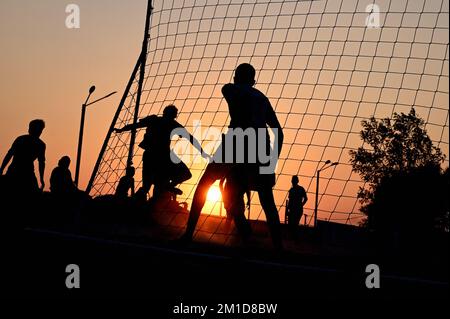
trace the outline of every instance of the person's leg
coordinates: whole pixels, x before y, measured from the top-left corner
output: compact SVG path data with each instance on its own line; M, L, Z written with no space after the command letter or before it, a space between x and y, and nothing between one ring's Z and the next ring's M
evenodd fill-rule
M303 212L303 208L301 208L299 214L299 221L298 225L301 225L302 223Z
M164 191L166 187L164 187L164 183L158 179L155 180L152 196L152 199L155 200L159 198Z
M154 177L152 173L152 165L151 156L149 151L144 151L143 155L142 166L142 185L136 192L134 196L134 197L138 203L145 203L147 200L147 195L149 192L151 187L154 182Z
M169 190L169 186L171 175L171 164L170 159L162 157L164 158L156 158L152 159L152 166L154 170L152 173L152 176L154 185L152 197L153 200L158 200L164 192Z
M212 184L217 180L219 180L224 174L221 166L218 166L221 164L215 164L213 163L208 165L196 188L194 195L185 233L183 236L184 239L190 239L193 237L198 220L202 209L206 201L207 193Z
M296 239L298 234L298 227L301 216L298 210L299 209L291 209L288 221L289 229L290 232L294 239Z
M232 172L227 175L227 180L225 188L225 193L227 194L229 203L229 209L227 210L234 220L237 229L240 234L244 239L248 238L251 234L251 227L249 222L245 216L245 208L244 195L247 188L247 180L245 172L240 169L232 170Z
M36 195L40 190L38 183L38 181L34 173L29 175L30 191L33 195Z
M260 201L262 207L265 213L268 226L271 233L272 239L274 246L278 249L282 249L282 242L280 221L276 205L275 204L272 188L268 185L261 185L258 189L258 194Z
M230 203L227 213L233 218L235 225L240 235L244 238L248 238L251 233L251 227L249 222L245 216L245 211L244 192L240 192L239 190L234 190L228 189L228 192Z
M152 173L151 160L150 156L151 156L149 151L144 151L143 156L142 177L142 186L139 191L144 193L146 196L149 191L153 182Z
M231 204L230 213L234 219L235 225L239 233L244 239L248 238L251 234L251 228L250 223L245 216L245 205L243 197L243 194L239 195L234 198L232 198L233 203Z
M295 209L291 209L289 218L288 222L290 226L295 227L297 227L299 224L301 216L300 210L297 208L293 208Z

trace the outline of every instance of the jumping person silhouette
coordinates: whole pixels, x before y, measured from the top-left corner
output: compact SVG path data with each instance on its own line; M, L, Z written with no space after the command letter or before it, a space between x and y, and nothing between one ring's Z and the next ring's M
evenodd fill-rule
M137 195L146 197L152 185L154 185L153 196L157 197L162 191L166 190L178 194L183 193L176 186L191 178L192 174L186 165L171 151L170 146L172 136L176 134L189 140L192 145L200 152L203 157L208 159L210 156L205 153L197 139L190 134L182 125L175 120L178 114L178 109L173 105L169 105L164 108L163 116L151 115L142 119L138 123L127 125L120 129L114 129L119 133L132 130L138 128L147 128L142 142L138 145L144 149L142 174L143 186L138 190Z
M238 66L235 71L234 84L226 84L222 89L222 93L228 103L230 118L229 131L225 135L221 146L215 154L213 162L209 164L200 180L195 192L187 225L186 231L180 239L184 241L191 241L202 209L205 203L207 191L215 181L225 178L230 185L229 189L233 191L229 195L232 202L230 209L235 220L236 226L242 235L248 234L249 224L242 214L244 210L243 195L249 187L257 191L266 216L268 225L271 232L273 242L276 248L282 248L280 224L279 218L273 195L272 188L275 183L275 174L272 172L268 174L260 174L261 165L257 163L249 164L247 159L257 155L258 149L247 143L244 163L234 164L234 154L231 162L222 159L228 157L230 151L226 146L226 139L240 138L244 139L244 135L235 134L238 129L244 130L251 129L255 131L262 131L267 143L264 147L270 146L270 140L268 136L267 125L271 128L274 133L278 150L276 156L280 153L283 140L282 128L268 99L263 93L253 87L255 83L255 69L250 64L244 63ZM228 135L230 131L235 133ZM231 151L235 151L234 147Z
M20 136L15 140L4 158L4 159L0 168L0 175L3 175L4 170L11 160L12 158L12 161L6 173L7 179L11 190L16 194L36 194L39 190L37 179L34 170L34 162L37 158L39 165L40 189L43 190L45 185L44 181L45 165L45 155L46 145L40 138L41 135L45 127L45 122L40 119L35 119L30 122L28 132L29 134Z

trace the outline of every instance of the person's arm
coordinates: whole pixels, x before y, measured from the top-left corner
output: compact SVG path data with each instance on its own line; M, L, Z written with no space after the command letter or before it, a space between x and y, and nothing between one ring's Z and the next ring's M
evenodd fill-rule
M278 157L280 156L283 143L284 139L284 134L281 126L275 113L275 112L270 104L269 100L268 102L270 107L268 109L267 118L266 120L267 124L272 130L274 134L275 138L277 142L278 153Z
M291 202L291 188L288 192L287 201L286 207L289 208L290 208L292 200Z
M45 186L44 178L45 170L45 162L41 162L40 160L39 165L39 171L40 177L41 189L43 190Z
M68 171L68 177L72 190L76 190L77 188L72 177L71 171L69 169Z
M246 202L247 209L250 209L251 201L251 194L250 189L247 189L246 192L247 204Z
M4 170L9 163L13 157L15 153L15 151L19 142L20 137L19 136L13 143L11 147L8 151L3 160L2 164L0 168L0 175L3 175L4 171Z
M45 186L44 178L45 170L45 146L44 144L41 155L38 157L39 167L39 171L41 187L41 190L43 190Z
M175 129L177 134L181 137L188 139L191 144L198 150L203 158L208 159L210 158L210 155L205 152L202 147L199 141L191 134L186 130L187 129L177 122L177 126Z
M131 190L131 196L134 196L135 195L135 191L134 178L132 178L130 190Z
M237 89L235 85L230 83L223 85L221 92L227 102L227 103L234 102L234 99L233 99L237 94Z
M117 133L121 133L126 131L130 131L135 129L147 127L149 123L149 121L153 118L151 117L156 117L156 115L152 115L138 121L137 123L133 124L128 124L121 128L116 128L113 130Z
M219 187L220 191L222 194L223 196L224 190L225 177L224 177L220 179L219 183Z
M55 191L56 185L55 187L56 179L56 175L55 177L56 171L55 173L56 168L52 170L49 181L50 181L50 191L53 192Z
M305 190L304 195L304 196L302 200L302 206L304 206L308 200L307 194Z
M203 158L207 159L211 156L205 152L202 147L200 143L194 136L189 133L188 132L189 136L189 140L192 145L198 150Z
M13 149L12 147L7 153L4 158L0 169L0 175L3 175L4 170L8 164L11 160L14 154Z
M238 87L234 84L229 83L223 86L221 92L226 101L228 106L228 110L230 115L230 119L234 119L240 117L240 114L242 110L239 110L239 105L238 101L241 100Z
M121 133L126 131L130 131L134 129L146 127L140 122L139 122L135 124L130 124L123 126L125 127L119 128L115 128L114 131L118 133Z

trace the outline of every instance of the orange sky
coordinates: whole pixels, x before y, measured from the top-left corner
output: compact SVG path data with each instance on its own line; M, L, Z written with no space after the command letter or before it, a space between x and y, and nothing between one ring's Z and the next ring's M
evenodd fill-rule
M235 5L225 8L196 6L192 11L177 8L170 14L172 1L156 2L153 25L161 24L153 30L147 69L151 84L145 87L143 113L158 113L163 105L174 102L181 110L179 120L191 130L194 120L201 119L203 126L224 126L226 117L226 107L221 100L220 85L230 80L236 63L251 61L258 70L257 87L269 96L285 129L286 143L280 164L284 165L284 175L280 175L275 192L277 204L281 205L292 174L300 173L302 182L309 186L310 202L306 205L309 212L313 207L314 176L318 158L339 159L343 164L348 161L348 150L341 151L341 147L356 147L360 145L358 134L360 120L375 115L379 117L390 116L396 99L395 111L407 112L414 101L419 105L428 105L432 90L440 90L433 101L437 108L417 107L418 114L427 117L430 123L428 130L434 139L444 140L443 150L448 156L448 130L442 133L442 126L448 126L448 51L448 42L448 1L426 1L427 14L417 20L421 7L408 2L409 13L400 19L405 26L399 31L396 26L401 17L394 14L382 21L387 25L382 29L365 30L359 27L349 31L345 27L350 15L343 13L336 21L336 9L330 1L287 1L284 7L277 1L268 5L263 0L253 12L254 19L248 20L223 19L224 12L236 16L241 8ZM47 144L46 182L61 155L70 155L74 172L81 105L90 86L94 84L97 88L92 100L117 90L116 95L89 108L87 113L80 183L81 189L86 186L100 147L141 48L147 0L122 1L118 0L76 1L81 10L81 29L66 29L65 3L57 0L1 0L0 5L0 38L2 45L0 64L0 95L2 99L0 114L0 158L4 155L16 136L26 133L28 122L34 118L43 118L48 126L41 137ZM358 186L349 166L341 165L323 173L324 182L320 186L328 192L320 207L325 211L336 209L344 212L351 210L354 200L343 198L337 203L337 195L355 197ZM354 23L365 23L364 5L372 0L358 1L360 14L353 16ZM391 3L391 11L400 12L406 7L406 1L399 0ZM183 186L188 194L198 178L198 171L193 171L194 178ZM341 9L344 13L354 9L354 1L345 0ZM413 41L425 41L431 35L435 44L429 46ZM441 76L416 76L424 70ZM251 1L247 1L245 13L252 8ZM275 25L281 29L274 33L269 30ZM384 41L382 45L374 45L379 37ZM277 20L273 15L278 9L281 15ZM363 33L366 41L358 48ZM391 49L396 58L388 59ZM158 70L166 68L167 72L159 75ZM296 19L288 20L294 10ZM418 23L425 28L413 28ZM227 28L240 29L232 33ZM382 6L391 2L379 1ZM432 34L429 27L437 27ZM300 169L296 160L302 160ZM426 56L433 57L424 63ZM332 28L334 22L340 28ZM245 46L238 45L245 40ZM294 46L300 40L301 46ZM219 19L211 19L215 14Z
M120 1L94 1L82 0L76 1L81 10L81 29L67 29L65 25L66 15L65 10L66 2L56 0L1 0L0 5L0 38L2 45L0 52L0 68L1 72L0 85L1 106L0 113L0 156L3 157L16 136L26 133L29 121L34 118L43 118L46 122L46 128L42 136L47 145L47 159L46 180L60 157L68 154L73 160L72 169L74 173L81 105L85 100L89 87L94 84L98 88L93 95L93 100L114 91L119 91L116 95L89 108L87 112L82 166L80 180L80 186L85 187L100 147L139 53L142 41L146 4L146 0Z

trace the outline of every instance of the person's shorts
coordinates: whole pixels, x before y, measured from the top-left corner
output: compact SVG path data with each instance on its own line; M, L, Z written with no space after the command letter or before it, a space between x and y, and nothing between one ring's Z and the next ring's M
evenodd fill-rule
M275 174L260 174L259 170L259 166L256 164L234 164L231 168L228 174L230 177L235 178L241 183L244 189L249 189L257 192L260 188L272 188L275 184Z

